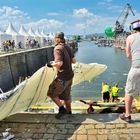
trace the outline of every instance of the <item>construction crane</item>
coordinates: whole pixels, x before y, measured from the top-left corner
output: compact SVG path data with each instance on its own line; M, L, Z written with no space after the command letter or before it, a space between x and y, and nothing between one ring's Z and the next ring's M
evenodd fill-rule
M127 3L120 15L116 21L114 29L115 34L117 35L124 32L124 25L129 14L130 11L134 17L135 15L132 9L132 8L129 3Z

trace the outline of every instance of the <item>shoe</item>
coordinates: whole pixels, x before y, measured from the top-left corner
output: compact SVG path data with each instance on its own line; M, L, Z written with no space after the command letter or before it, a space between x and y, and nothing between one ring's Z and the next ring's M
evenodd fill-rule
M55 115L55 118L58 119L59 119L63 116L67 114L68 114L66 109L65 108L60 110L59 110L58 114Z
M67 114L72 114L72 111L67 111Z
M14 138L15 138L15 136L10 134L7 138L6 136L6 140L10 140Z
M5 138L11 134L8 132L3 132L2 134L3 138Z
M131 122L131 116L130 114L127 118L124 113L122 114L118 117L121 117L119 118L127 122Z

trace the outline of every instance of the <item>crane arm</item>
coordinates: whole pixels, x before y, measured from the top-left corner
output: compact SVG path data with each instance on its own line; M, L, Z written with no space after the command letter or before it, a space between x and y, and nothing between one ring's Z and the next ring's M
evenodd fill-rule
M135 15L133 11L131 6L129 5L131 4L127 4L127 8L124 14L125 14L124 17L124 19L123 19L121 24L123 27L129 14L129 12L130 10L133 15L134 17Z
M128 17L130 10L134 17L135 15L130 5L130 4L127 3L126 7L124 8L119 17L115 24L116 28L115 26L115 32L121 33L121 31L122 33L124 29L124 25L126 21L126 20Z

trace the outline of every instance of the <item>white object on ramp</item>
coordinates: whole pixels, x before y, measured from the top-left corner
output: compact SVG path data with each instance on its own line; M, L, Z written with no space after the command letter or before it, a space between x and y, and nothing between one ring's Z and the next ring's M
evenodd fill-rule
M34 73L30 78L26 80L14 89L12 92L8 92L8 94L5 94L7 98L7 95L11 95L8 99L1 104L0 109L0 120L1 120L9 116L26 110L32 106L37 104L46 102L48 89L50 85L56 76L57 72L55 68L49 68L46 66L44 66ZM95 63L87 64L80 63L76 63L73 67L74 73L73 86L82 82L86 80L91 80L95 78L102 73L108 68L106 67L108 66Z

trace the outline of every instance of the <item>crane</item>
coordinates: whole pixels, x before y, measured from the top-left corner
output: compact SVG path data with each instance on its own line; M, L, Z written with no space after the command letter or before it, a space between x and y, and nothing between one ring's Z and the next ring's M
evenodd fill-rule
M130 4L128 3L127 3L120 15L116 21L114 29L115 34L117 35L124 32L124 25L129 14L130 11L134 17L135 15Z

